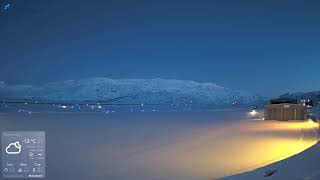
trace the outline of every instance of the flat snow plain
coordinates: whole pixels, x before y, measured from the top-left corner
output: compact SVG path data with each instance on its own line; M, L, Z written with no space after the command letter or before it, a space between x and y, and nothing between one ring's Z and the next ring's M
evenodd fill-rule
M98 180L148 180L152 179L179 180L205 180L216 179L253 170L287 158L301 152L315 144L317 140L316 126L311 122L283 122L258 120L258 116L249 115L247 108L239 108L212 110L171 111L167 110L153 112L152 109L143 112L117 111L110 113L114 111L106 106L99 109L78 112L67 108L57 111L51 111L49 107L35 107L25 105L22 112L19 106L10 106L9 110L1 109L0 114L0 131L46 131L46 148L47 174L45 179L52 180L70 180L74 179L83 180L93 179Z

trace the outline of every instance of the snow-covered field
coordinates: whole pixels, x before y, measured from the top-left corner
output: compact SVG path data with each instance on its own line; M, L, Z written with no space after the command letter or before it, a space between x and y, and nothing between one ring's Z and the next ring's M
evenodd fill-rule
M152 179L181 180L197 180L214 179L249 171L289 157L302 151L315 144L317 139L316 123L308 122L287 122L263 121L257 119L259 115L253 116L249 114L247 108L242 108L206 110L175 110L165 109L153 111L154 106L146 111L130 111L133 107L129 106L127 111L117 109L117 111L106 113L106 109L110 110L115 107L102 106L100 110L96 104L93 110L89 105L87 110L59 106L60 111L48 105L10 105L8 109L2 108L0 114L0 131L46 131L47 171L47 179L52 180L60 179L65 180L109 179L114 180L148 180Z
M258 169L250 172L223 178L223 180L266 180L264 179L273 180L320 180L320 163L318 158L320 154L320 144L318 143L301 153L289 158Z

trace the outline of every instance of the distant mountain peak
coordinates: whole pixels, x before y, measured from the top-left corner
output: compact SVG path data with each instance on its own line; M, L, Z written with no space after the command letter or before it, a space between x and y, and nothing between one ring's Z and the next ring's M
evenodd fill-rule
M258 96L244 91L234 90L211 83L200 83L195 81L187 80L163 79L158 78L154 79L114 79L98 77L78 80L71 80L47 83L41 86L23 85L8 85L0 81L0 99L19 99L30 100L53 101L74 102L93 101L111 103L129 103L162 104L169 104L173 103L178 104L187 103L191 102L195 104L214 105L224 105L236 102L247 104L256 102L262 99Z

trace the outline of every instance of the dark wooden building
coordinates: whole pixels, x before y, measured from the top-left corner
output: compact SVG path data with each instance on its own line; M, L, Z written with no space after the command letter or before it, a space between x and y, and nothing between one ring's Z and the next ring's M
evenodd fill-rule
M264 119L267 120L280 120L284 121L293 120L306 120L307 116L307 107L302 105L298 104L296 100L288 99L274 99L270 101L270 104L265 105L264 114Z

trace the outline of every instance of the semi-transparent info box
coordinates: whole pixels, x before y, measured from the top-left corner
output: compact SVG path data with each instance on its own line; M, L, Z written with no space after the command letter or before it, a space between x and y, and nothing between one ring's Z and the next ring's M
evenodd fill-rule
M1 143L2 145L2 178L45 178L45 132L41 131L8 131L2 133Z

